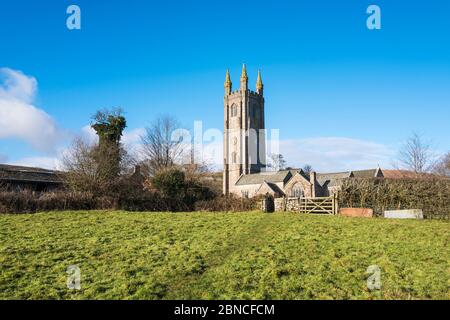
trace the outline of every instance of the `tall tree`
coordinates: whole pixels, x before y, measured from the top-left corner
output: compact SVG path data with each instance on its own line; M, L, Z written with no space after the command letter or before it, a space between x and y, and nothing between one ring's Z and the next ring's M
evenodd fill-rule
M115 179L120 173L120 164L123 154L120 143L123 132L126 126L126 120L121 109L115 109L111 110L102 110L97 112L93 117L94 122L90 125L96 132L99 138L99 142L95 154L98 165L99 175L105 179Z
M179 122L174 117L166 115L167 116L162 116L155 120L146 130L145 134L141 136L142 146L143 144L142 152L144 157L144 161L148 168L149 174L153 176L156 173L161 170L169 168L182 159L186 146L182 144L181 140L172 139L172 135L176 129L180 128Z
M417 132L413 132L413 133L406 141L402 147L399 152L399 163L401 168L413 171L416 173L422 173L426 172L431 169L432 157L430 144L423 139L422 135L418 134Z

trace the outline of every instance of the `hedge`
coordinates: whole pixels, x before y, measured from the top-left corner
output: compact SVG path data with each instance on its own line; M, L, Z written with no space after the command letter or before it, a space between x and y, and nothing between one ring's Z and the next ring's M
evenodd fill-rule
M340 207L365 207L374 209L374 213L379 216L382 216L385 210L408 209L422 209L425 218L432 219L450 219L450 179L428 178L430 179L348 179L343 182L342 188L339 192L339 203Z

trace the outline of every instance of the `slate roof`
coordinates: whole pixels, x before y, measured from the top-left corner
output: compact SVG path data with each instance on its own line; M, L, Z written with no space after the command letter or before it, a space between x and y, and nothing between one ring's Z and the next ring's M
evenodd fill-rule
M350 178L351 176L351 172L341 172L337 173L327 173L321 174L323 173L317 173L317 179L318 183L322 186L326 185L330 187L339 186L342 182L343 179Z
M306 180L310 181L310 175L299 169L293 169L289 170L284 170L276 172L264 172L245 175L242 175L235 185L243 185L262 184L265 180L269 185L272 184L281 183L286 184L296 173L300 173ZM382 177L383 175L382 169L368 169L370 170L361 170L332 173L317 173L316 178L319 184L323 187L325 186L330 187L337 187L341 185L344 179L351 178L358 178L362 179L375 178L377 173L380 171Z
M378 169L371 169L367 170L362 170L352 171L352 177L357 178L367 179L370 178L375 178L377 173Z
M282 183L280 182L286 183L298 170L281 170L283 171L271 172L265 172L243 175L242 175L236 183L236 185L242 185L261 184L265 181L268 183Z
M276 184L268 182L266 182L266 183L272 191L281 195L284 195L284 193Z
M62 183L61 172L39 168L28 167L8 165L0 164L0 181L13 182L35 182L39 183L60 184Z
M347 178L353 178L366 179L375 178L380 171L379 176L383 177L383 172L379 169L369 169L367 170L360 170L344 172L334 173L317 174L317 179L319 183L322 187L324 186L333 187L340 186L343 180Z

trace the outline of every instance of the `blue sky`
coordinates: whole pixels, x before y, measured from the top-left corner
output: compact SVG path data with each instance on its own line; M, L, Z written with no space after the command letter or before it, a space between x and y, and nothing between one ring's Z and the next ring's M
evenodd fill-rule
M234 85L238 83L242 62L247 64L251 89L255 86L257 69L262 68L266 99L266 127L279 128L283 151L291 165L300 166L308 161L319 169L331 171L380 165L389 166L400 144L415 130L431 141L438 152L450 151L450 2L444 0L418 1L349 0L345 1L130 1L32 1L3 1L0 5L0 68L21 72L29 78L37 80L35 92L27 102L48 116L55 129L43 136L52 146L43 147L27 135L10 129L5 134L0 130L0 162L19 163L52 166L60 150L89 123L90 116L99 108L121 106L126 112L129 135L144 127L160 114L169 113L177 116L187 128L192 128L195 120L202 120L204 128L223 128L223 86L225 71L229 67ZM382 14L382 30L371 31L366 28L366 9L371 4L379 4ZM69 31L66 27L66 9L71 3L81 7L82 30ZM5 112L3 121L10 124L14 121ZM37 127L36 137L42 134Z

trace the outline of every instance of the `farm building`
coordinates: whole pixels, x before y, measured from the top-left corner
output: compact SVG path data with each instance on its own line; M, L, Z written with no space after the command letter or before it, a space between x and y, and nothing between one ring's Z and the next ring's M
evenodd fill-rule
M39 191L50 191L59 189L63 187L63 183L60 172L56 171L39 168L19 166L0 164L0 186L9 190L13 190L18 191L22 190Z

